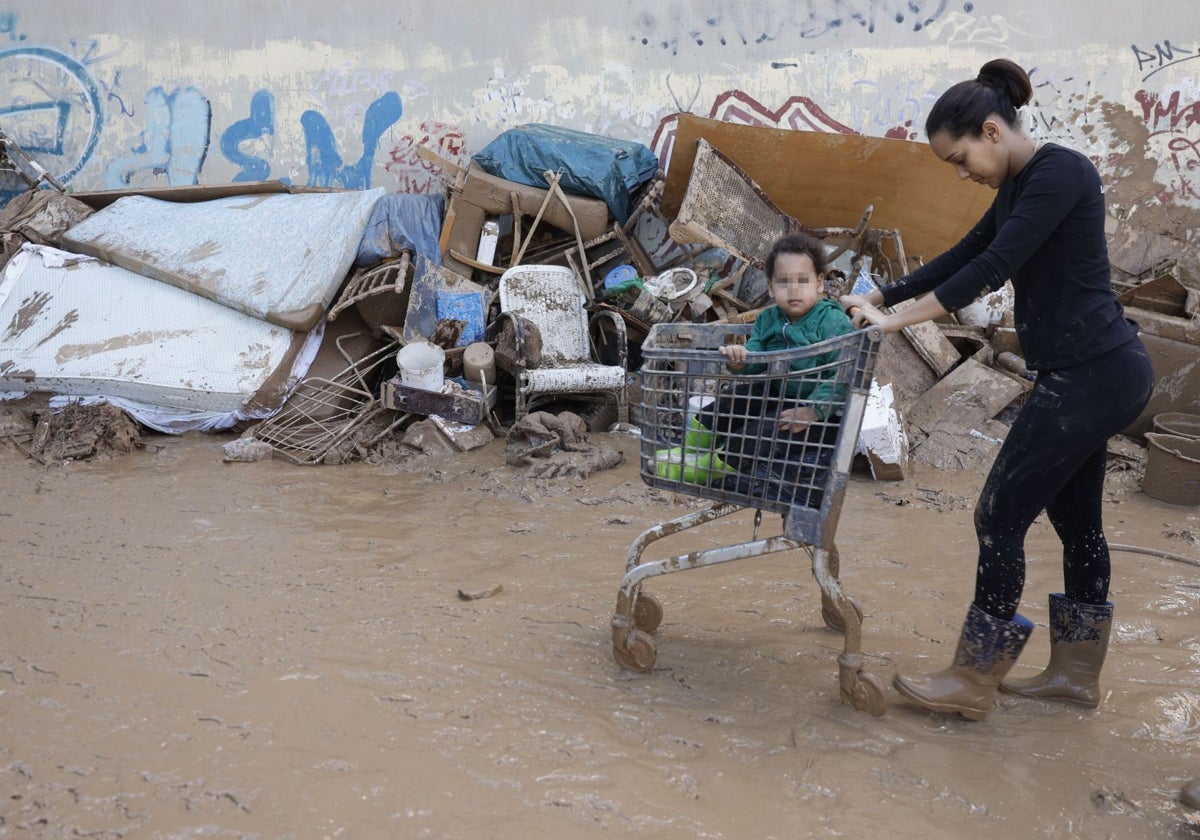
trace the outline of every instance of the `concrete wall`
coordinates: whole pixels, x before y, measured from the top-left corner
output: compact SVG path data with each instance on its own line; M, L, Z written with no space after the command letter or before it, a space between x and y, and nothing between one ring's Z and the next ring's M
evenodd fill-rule
M1140 9L1112 0L757 0L751 4L712 0L554 0L326 3L315 0L233 3L65 0L8 4L0 0L0 126L75 191L281 178L299 184L425 191L438 188L441 174L414 154L422 142L462 162L509 126L538 121L645 142L666 158L673 114L683 111L735 121L923 140L922 123L937 94L993 57L1009 56L1031 69L1037 94L1027 116L1036 135L1075 146L1093 157L1109 186L1109 211L1119 221L1194 241L1200 204L1200 2L1171 0Z

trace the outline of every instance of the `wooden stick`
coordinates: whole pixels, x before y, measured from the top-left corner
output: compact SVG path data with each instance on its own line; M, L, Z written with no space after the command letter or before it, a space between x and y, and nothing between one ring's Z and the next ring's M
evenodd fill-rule
M440 167L456 177L456 179L465 175L465 170L453 162L439 155L427 147L419 144L416 148L416 152L418 156Z

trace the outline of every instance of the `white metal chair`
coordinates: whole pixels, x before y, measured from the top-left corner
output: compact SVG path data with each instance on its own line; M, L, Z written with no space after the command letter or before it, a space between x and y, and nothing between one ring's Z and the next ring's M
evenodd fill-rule
M626 377L627 343L624 321L616 312L602 311L589 318L581 285L572 269L554 265L519 265L505 271L499 281L500 313L496 320L496 329L510 323L515 341L513 372L516 382L515 414L518 421L537 405L565 395L591 400L610 399L616 402L619 424L627 423ZM617 345L617 365L599 362L591 336L591 326L601 319L611 320ZM522 318L537 326L540 335L541 354L537 359L528 358Z

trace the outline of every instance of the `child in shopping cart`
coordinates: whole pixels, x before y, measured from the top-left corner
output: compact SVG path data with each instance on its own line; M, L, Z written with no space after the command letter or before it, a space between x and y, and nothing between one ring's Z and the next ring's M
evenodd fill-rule
M789 375L734 383L698 419L719 437L721 458L727 468L757 481L794 482L799 468L826 464L838 431L838 411L843 398L833 369L806 374L836 360L837 352L795 358L789 363ZM839 306L825 295L824 284L826 270L825 249L817 239L804 234L790 234L778 239L765 259L765 269L773 304L760 311L746 344L727 344L719 347L729 370L742 374L764 373L768 365L749 361L749 353L775 351L807 346L854 331L852 322Z

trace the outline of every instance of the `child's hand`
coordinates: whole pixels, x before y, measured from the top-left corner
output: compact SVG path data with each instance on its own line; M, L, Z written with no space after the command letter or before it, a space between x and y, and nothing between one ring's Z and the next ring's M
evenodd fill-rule
M717 351L728 359L730 368L737 368L745 365L748 353L744 345L734 344L720 346Z
M779 416L779 423L781 430L796 433L804 430L817 419L815 412L811 407L804 406L783 410Z

